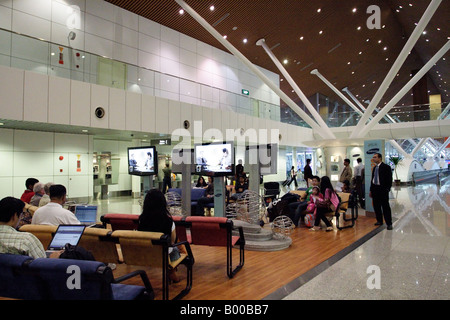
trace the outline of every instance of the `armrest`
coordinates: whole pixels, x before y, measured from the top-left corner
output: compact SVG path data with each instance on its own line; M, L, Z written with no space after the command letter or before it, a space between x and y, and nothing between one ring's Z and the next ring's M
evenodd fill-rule
M244 236L243 227L241 226L239 227L238 228L240 239L239 241L241 246L245 245L245 238Z
M172 247L176 247L180 245L184 245L185 247L189 258L192 262L191 261L192 265L193 265L195 261L194 259L190 245L188 241L181 241L171 245Z
M136 276L140 276L143 283L150 298L154 300L154 292L150 282L146 273L144 270L137 270L130 273L120 277L114 279L113 283L119 283L134 277Z

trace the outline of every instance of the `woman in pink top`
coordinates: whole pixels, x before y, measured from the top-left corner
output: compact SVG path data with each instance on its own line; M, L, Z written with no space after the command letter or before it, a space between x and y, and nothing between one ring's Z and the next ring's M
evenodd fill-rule
M320 220L324 221L327 227L325 231L332 231L333 227L326 217L326 213L335 211L339 204L339 200L328 176L321 177L320 189L322 194L324 194L324 199L320 202L324 203L321 205L316 202L316 216L314 226L309 230L314 231L320 230Z

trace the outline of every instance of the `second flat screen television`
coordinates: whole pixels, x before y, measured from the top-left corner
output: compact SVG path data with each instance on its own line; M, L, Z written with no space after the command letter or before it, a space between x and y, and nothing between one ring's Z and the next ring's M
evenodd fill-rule
M195 161L195 168L196 174L210 176L227 176L234 175L234 143L230 142L222 142L220 143L198 144L194 145Z
M157 174L157 156L156 149L153 145L148 147L132 147L128 148L128 164L129 162L128 170L129 175L136 175L140 176L153 175Z

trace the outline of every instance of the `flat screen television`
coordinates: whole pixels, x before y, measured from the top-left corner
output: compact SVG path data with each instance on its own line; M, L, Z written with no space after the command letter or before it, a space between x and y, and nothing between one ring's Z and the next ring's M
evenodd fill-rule
M157 154L155 146L149 146L147 147L128 147L128 172L130 175L147 176L152 175L156 175L158 170L157 165Z
M195 165L195 173L200 175L211 176L230 176L235 174L234 151L234 142L222 142L216 143L200 144L194 145Z
M172 152L172 172L178 174L182 174L183 163L190 166L191 174L195 174L195 166L194 149L173 149Z

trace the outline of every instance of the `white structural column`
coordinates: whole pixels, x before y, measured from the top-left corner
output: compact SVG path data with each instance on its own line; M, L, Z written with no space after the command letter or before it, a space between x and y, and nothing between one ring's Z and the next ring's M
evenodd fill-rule
M386 92L391 83L406 60L410 52L418 40L442 1L443 0L432 0L430 4L419 22L396 60L369 105L366 112L359 122L350 136L350 138L356 138L361 131Z
M342 99L360 115L363 116L363 112L357 108L354 104L333 85L316 69L315 69L310 72L310 73L317 76L320 80L321 80L329 87Z
M350 96L350 97L365 113L366 109L356 98L349 90L348 87L346 87L341 90L345 92ZM386 115L387 119L393 123L397 122L389 115ZM372 119L372 117L371 115L369 119ZM379 113L378 109L377 110Z
M257 46L262 46L266 53L272 60L277 67L294 90L304 104L310 112L313 117L318 124L325 130L329 131L328 134L332 135L331 131L328 126L314 107L298 86L290 75L284 67L276 57L267 45L265 39L261 39L256 42Z
M415 147L411 153L410 157L414 157L417 152L423 147L428 140L430 138L424 138L419 141L419 142Z
M440 156L439 155L450 143L450 137L448 138L447 138L443 145L442 145L434 155L434 157Z
M405 158L409 156L399 144L394 140L389 140L389 143ZM364 106L357 100L349 90L346 86L343 90L345 92L351 97L360 108L364 111L366 110ZM394 123L396 122L393 118L388 119Z
M204 19L194 10L182 0L174 0L189 14L228 50L239 59L256 75L268 86L294 111L318 134L324 139L337 139L331 131L327 132L322 128L291 99L277 86L262 72L254 65L241 53L219 33Z
M450 41L448 41L420 70L391 100L370 122L360 131L357 133L355 128L354 134L356 131L356 137L362 138L383 118L408 91L412 89L412 88L437 62L437 61L441 59L450 48Z

